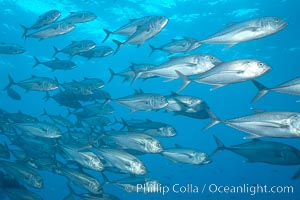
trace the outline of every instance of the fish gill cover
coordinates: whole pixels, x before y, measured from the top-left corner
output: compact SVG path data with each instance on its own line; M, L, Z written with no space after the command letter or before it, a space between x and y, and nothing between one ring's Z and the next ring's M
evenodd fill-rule
M300 153L299 147L300 127L299 101L300 91L299 55L300 51L298 2L294 0L262 1L212 0L153 0L140 1L136 0L86 0L36 1L5 0L0 2L2 10L1 16L0 67L1 72L0 131L0 199L7 199L176 199L299 199L299 175Z

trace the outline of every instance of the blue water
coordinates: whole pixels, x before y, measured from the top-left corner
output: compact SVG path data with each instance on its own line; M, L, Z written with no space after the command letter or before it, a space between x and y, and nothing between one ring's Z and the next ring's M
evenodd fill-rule
M159 46L168 42L174 37L189 36L200 40L224 28L228 23L246 20L257 17L268 16L276 16L285 20L289 23L288 27L278 33L265 38L239 44L229 49L224 49L224 45L204 45L191 53L205 53L214 55L224 61L248 58L257 59L265 62L272 66L272 71L258 80L268 86L273 86L300 75L299 66L300 45L299 12L300 2L296 0L281 0L273 1L255 0L251 1L229 0L120 0L104 0L100 1L92 0L73 1L69 0L54 1L38 0L25 1L17 0L1 0L1 6L0 19L1 41L9 43L16 43L26 47L27 53L18 55L0 55L0 88L4 88L8 82L7 77L9 73L15 80L22 80L34 75L50 77L57 77L60 82L75 80L81 80L85 77L97 77L106 81L110 78L108 67L118 71L128 67L131 62L159 64L167 60L168 56L163 52L156 52L149 58L150 49L147 44ZM171 190L175 183L184 186L191 184L199 188L199 191L194 193L170 191L164 195L160 194L136 194L128 193L113 185L104 185L104 191L115 195L122 199L272 199L300 199L300 185L299 180L290 180L294 173L298 170L300 166L283 166L258 163L248 163L241 157L228 151L224 151L214 156L211 164L200 166L196 166L174 163L159 155L144 155L139 157L145 164L148 170L147 176L159 181L164 186L168 186ZM126 45L114 56L89 60L77 57L72 60L79 66L74 70L52 72L47 68L42 66L32 69L34 62L32 56L36 56L42 60L49 60L53 53L52 45L61 48L67 45L73 40L90 39L100 45L105 35L103 29L114 30L127 23L129 19L142 17L149 15L162 15L168 17L169 21L164 30L152 39L138 48L132 45ZM190 84L181 94L196 96L206 101L213 112L222 119L228 119L253 113L252 107L270 111L289 111L300 112L299 106L296 102L300 97L279 93L272 92L254 104L249 103L257 91L250 81L224 87L210 92L211 86L194 83ZM129 109L113 103L115 110L114 116L128 119L132 117L160 121L171 124L175 127L178 133L176 137L160 139L164 147L173 147L175 143L185 147L198 149L208 153L212 152L216 147L212 135L216 135L227 145L233 145L245 142L242 138L247 134L223 125L218 125L206 131L201 130L210 120L201 120L180 116L174 116L170 113L158 112L142 112L130 113ZM39 15L51 9L57 9L61 11L62 17L67 16L70 11L88 10L97 14L97 20L77 25L77 29L65 35L40 41L30 38L25 41L21 36L23 32L19 24L30 25L36 20ZM31 92L25 93L23 89L16 87L16 91L22 95L22 101L15 101L8 97L5 91L0 92L0 108L10 112L20 111L38 117L45 107L50 114L61 114L66 117L67 109L60 106L52 100L43 102L44 92ZM135 89L142 89L146 92L167 95L178 88L182 84L180 80L165 83L162 78L143 81L137 80L132 86L128 83L123 83L121 78L116 77L113 81L105 86L105 91L109 92L113 98L121 97L132 94ZM267 194L256 194L212 193L207 190L210 184L233 186L244 185L291 186L295 187L293 193ZM60 199L68 194L67 179L49 172L39 171L44 180L44 188L39 190L31 188L28 189L39 194L46 200ZM279 141L300 148L299 139L267 139L271 141ZM115 180L125 176L106 172L110 179ZM101 173L88 172L102 182ZM116 49L116 45L109 39L104 44ZM7 141L6 136L1 136L1 140ZM205 184L206 190L201 192ZM66 58L62 54L58 56Z

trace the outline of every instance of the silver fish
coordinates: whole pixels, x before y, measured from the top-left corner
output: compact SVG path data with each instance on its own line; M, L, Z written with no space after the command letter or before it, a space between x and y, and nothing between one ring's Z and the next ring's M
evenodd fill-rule
M48 38L59 36L70 32L75 29L75 25L63 21L59 21L48 25L32 33L24 35L25 38L38 38L41 40Z
M110 99L106 102L113 101L126 106L130 108L132 113L133 112L140 110L147 111L158 110L163 108L167 106L168 102L167 102L166 98L161 95L157 94L153 94L149 93L148 94L144 93L136 93L136 94L120 98L116 99Z
M75 169L69 168L65 166L60 166L54 171L58 174L62 175L66 177L70 180L70 182L94 194L102 194L102 187L98 180L90 175L82 171Z
M35 171L27 167L23 165L25 164L12 162L5 161L1 160L3 161L0 161L0 167L4 169L5 172L9 174L22 183L35 188L39 188L39 189L43 187L43 180L41 176Z
M17 44L12 44L8 43L0 42L0 54L11 54L9 55L21 54L25 52L26 52L26 51L24 47Z
M216 86L210 90L217 89L226 85L236 83L242 82L254 79L263 75L270 71L271 67L265 63L258 60L246 59L241 60L236 60L222 63L200 75L200 76L193 79L190 79L180 72L176 71L179 76L183 79L183 83L181 87L180 87L178 91L182 91L189 83L194 82L208 84Z
M68 129L74 127L74 124L72 122L60 115L52 115L48 114L45 108L44 109L44 113L40 116L48 116L56 125L60 125L60 126L68 128Z
M167 112L180 112L195 113L199 111L201 109L208 109L206 102L201 99L197 97L184 95L178 95L177 93L173 92L171 92L171 94L167 96L165 96L168 102L166 109Z
M41 28L56 21L61 15L60 11L56 10L50 10L43 14L39 16L39 17L35 23L31 26L30 27L26 27L23 25L20 26L24 29L23 37L27 34L28 30L36 30Z
M132 63L130 67L124 70L117 73L115 72L110 68L109 69L111 75L109 81L108 79L108 83L112 81L112 80L115 76L119 76L124 78L123 82L128 81L132 81L135 77L136 75L134 74L138 73L139 73L138 77L141 78L145 80L147 79L156 77L156 76L150 73L140 73L138 72L142 72L150 70L153 68L157 67L156 66L151 64L145 63L135 64L137 63Z
M73 69L77 67L75 63L73 61L67 60L61 60L57 58L54 59L56 60L52 60L44 62L39 61L37 57L34 56L34 58L36 62L33 66L32 68L34 68L41 64L46 66L51 69L53 70L51 71L60 70L69 70Z
M107 104L103 105L99 103L95 103L93 104L89 104L84 106L83 111L87 111L86 112L95 114L104 115L113 114L115 110L114 109L110 104Z
M57 53L63 52L62 53L68 54L72 57L71 58L76 55L80 55L79 54L90 50L96 47L96 43L90 40L82 40L80 41L72 41L70 45L67 46L60 50L58 49L54 46L53 47L55 51L55 52L52 57L55 57Z
M82 119L82 121L90 126L94 127L98 126L102 127L104 126L108 126L113 124L109 118L104 116L99 116L95 115L97 116L93 116L86 118Z
M140 133L132 132L118 131L116 132L111 132L105 133L105 134L102 138L101 136L101 141L102 141L106 144L113 147L118 147L125 150L131 150L143 153L157 153L162 152L163 148L159 141L156 139L148 135Z
M61 20L62 21L66 23L73 24L79 23L83 23L91 21L96 19L98 17L95 14L89 11L80 11L78 12L70 12L70 14L68 16Z
M13 126L22 131L30 135L46 138L57 138L61 137L61 133L59 129L56 127L47 123L40 122L37 122L33 123L19 123L13 124Z
M57 79L54 80L46 77L39 77L32 75L32 77L28 79L26 79L16 83L9 74L8 76L9 80L9 84L4 88L4 90L8 90L10 88L14 85L16 85L26 90L27 91L49 91L56 90L59 86Z
M99 158L96 154L90 151L86 150L82 150L82 152L79 148L63 145L59 147L62 150L63 154L67 159L68 160L74 161L78 163L83 167L93 170L98 171L102 171L104 168L103 164Z
M136 119L126 120L122 119L122 120L124 127L128 129L128 131L132 131L139 132L150 135L156 137L172 137L176 135L176 130L173 126L160 122L149 120L150 119L144 120L134 120Z
M120 173L127 173L135 175L143 175L147 172L146 168L142 162L136 157L122 150L106 148L97 148L96 150L95 148L95 153L99 156L104 160L105 160L105 168L108 170L115 170Z
M26 189L27 188L5 188L5 192L11 200L43 200L43 198L37 194L31 191Z
M265 37L278 32L286 27L288 23L281 19L277 17L260 17L262 18L257 18L241 22L235 23L230 25L225 29L211 36L206 39L200 41L200 43L217 44L225 44L229 47L238 44L238 43L257 39Z
M177 57L173 57L168 61L154 68L147 70L142 71L142 70L138 71L134 70L136 75L133 81L140 77L141 75L145 76L145 74L151 74L151 76L158 76L170 79L167 81L170 81L176 79L180 77L176 71L178 71L187 76L201 74L213 68L222 62L219 59L214 56L206 54L194 54L196 55L192 55Z
M215 135L214 139L218 146L213 154L217 152L225 149L233 152L247 159L248 162L260 162L278 165L300 165L300 151L294 147L289 145L277 142L268 141L264 141L259 139L256 139L252 141L241 144L235 145L230 147L226 147Z
M272 91L284 93L295 95L300 95L300 77L296 77L298 78L295 78L286 82L280 84L274 87L270 88L267 87L263 85L257 81L256 80L252 80L253 83L257 88L259 90L257 94L252 101L252 102L256 102L258 100L270 91Z
M114 53L115 55L123 45L128 44L135 44L139 46L143 44L146 41L150 39L162 31L162 30L166 25L168 21L169 20L165 17L161 16L158 16L151 18L149 21L137 29L135 33L128 38L125 42L121 42L117 40L113 40L117 45L118 46Z
M198 150L186 148L178 147L180 148L175 148L165 149L161 154L174 162L184 163L188 164L199 165L208 164L212 161L210 159L209 161L209 156L207 154L202 152Z
M209 113L212 121L209 125L204 128L207 129L221 122L231 127L250 134L251 135L243 139L251 138L268 137L291 138L300 137L300 113L294 112L271 112L257 111L257 113L236 118L228 120L221 120L217 118L213 113Z
M179 53L186 53L198 48L199 47L202 45L196 40L192 38L187 37L183 37L183 39L172 39L172 41L160 47L154 47L153 45L149 45L149 46L151 49L150 56L157 50L166 52L170 54Z
M104 42L108 39L110 35L114 34L119 35L131 36L132 35L136 32L138 28L145 24L151 19L155 18L157 16L148 16L144 17L136 19L130 19L130 22L125 25L114 31L110 31L106 29L103 29L106 34L106 36L102 42Z
M108 56L112 54L113 53L113 49L111 47L107 46L96 46L96 47L88 51L79 53L78 55L84 57L88 59L88 60L94 58L100 58Z

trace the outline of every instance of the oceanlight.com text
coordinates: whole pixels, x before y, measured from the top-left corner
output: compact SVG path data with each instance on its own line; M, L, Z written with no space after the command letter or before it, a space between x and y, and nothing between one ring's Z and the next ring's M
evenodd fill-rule
M247 184L231 186L227 185L220 185L214 184L206 185L206 183L203 187L203 191L207 191L211 193L230 194L246 194L255 195L259 193L262 194L269 194L267 193L274 194L284 194L282 193L290 194L294 193L294 187L292 186L284 186L276 185L278 186L259 185L261 184L251 185Z

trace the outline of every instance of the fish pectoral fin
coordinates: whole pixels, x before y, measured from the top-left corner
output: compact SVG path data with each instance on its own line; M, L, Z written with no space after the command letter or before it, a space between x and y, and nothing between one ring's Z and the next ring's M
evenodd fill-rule
M236 45L237 44L239 43L229 43L231 44L226 44L226 46L227 47L223 48L223 51L228 49Z
M164 82L170 82L174 80L176 80L176 78L170 78L163 81Z
M130 113L133 113L137 111L136 109L132 108L130 109Z
M211 91L215 90L224 86L226 85L217 85L210 89L210 91Z
M254 134L249 135L242 138L244 139L256 139L261 137L261 136Z

